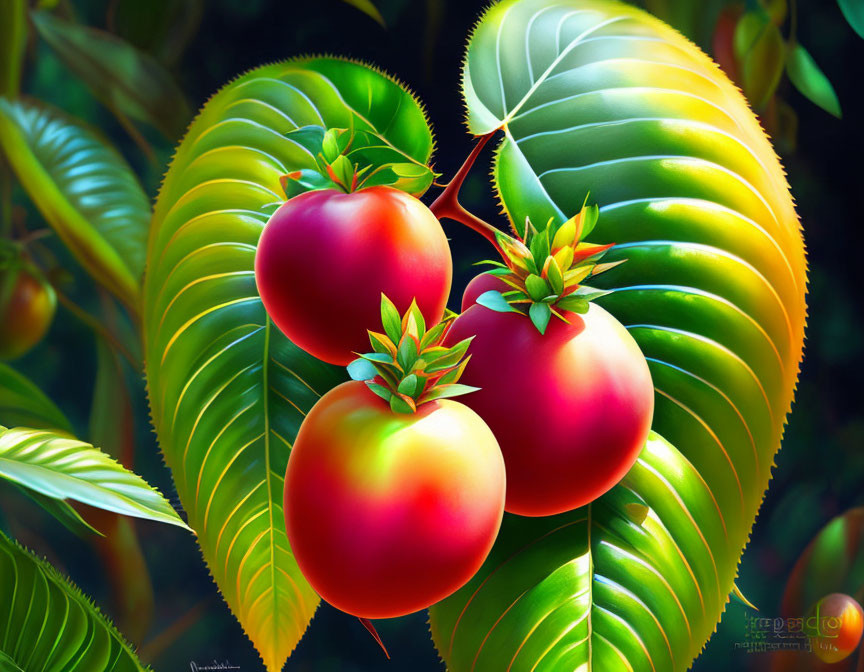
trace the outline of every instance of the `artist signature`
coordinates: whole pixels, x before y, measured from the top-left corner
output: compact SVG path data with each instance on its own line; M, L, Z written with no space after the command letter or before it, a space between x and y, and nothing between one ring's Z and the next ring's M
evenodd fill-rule
M191 672L204 672L236 670L240 670L240 666L231 664L228 660L222 661L214 660L206 663L198 663L194 661L190 661L190 668Z

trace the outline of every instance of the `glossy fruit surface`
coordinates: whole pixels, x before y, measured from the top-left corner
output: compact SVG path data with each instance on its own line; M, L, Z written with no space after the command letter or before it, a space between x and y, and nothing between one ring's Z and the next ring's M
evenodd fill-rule
M319 400L304 421L290 455L285 482L285 517L291 548L305 577L322 598L341 610L360 617L383 618L399 616L428 607L458 589L476 573L494 543L503 515L506 471L497 442L486 424L464 404L445 399L422 404L414 414L396 414L362 382L352 381L336 387Z
M816 636L811 637L812 652L826 663L834 663L844 660L858 647L864 632L864 613L858 602L847 594L833 593L821 599L814 607L806 623L809 630L816 630Z
M347 365L368 343L367 330L378 324L381 293L385 293L403 312L414 298L431 324L441 320L451 285L452 265L449 247L439 222L424 204L410 195L389 187L373 187L350 193L333 190L309 191L293 198L280 207L267 224L259 242L255 263L256 283L268 314L291 341L317 358L334 364Z
M54 290L45 280L26 268L15 266L0 271L0 359L8 360L20 357L42 340L52 321L56 308L56 298Z
M496 312L475 304L455 320L446 340L451 343L475 335L468 352L472 356L461 382L482 388L463 400L487 422L498 440L507 466L507 512L530 516L554 515L587 504L615 485L632 466L647 437L653 413L653 390L650 373L643 355L627 330L602 308L592 303L586 314L565 313L570 323L553 318L542 336L524 314ZM498 282L492 276L472 281L485 291Z

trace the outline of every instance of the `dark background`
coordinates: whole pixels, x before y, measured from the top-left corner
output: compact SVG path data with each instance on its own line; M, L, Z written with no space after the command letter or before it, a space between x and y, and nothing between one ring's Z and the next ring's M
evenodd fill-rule
M804 364L796 400L771 486L741 564L739 586L765 617L777 615L784 584L794 562L810 539L830 518L864 501L864 394L860 380L864 367L860 289L864 283L864 263L860 258L862 182L864 47L832 0L806 0L799 3L799 37L835 85L845 117L837 121L783 84L782 94L799 115L798 147L782 156L804 226L810 263L810 314ZM245 69L300 54L335 53L370 61L397 75L424 100L437 140L435 167L447 177L454 172L470 148L458 83L465 38L487 2L467 0L379 0L387 29L340 0L208 0L196 32L172 70L196 109L220 86ZM191 662L227 661L245 671L263 669L256 653L218 595L191 536L170 527L141 522L139 528L158 599L148 647L155 671L188 670ZM442 670L423 615L377 623L394 659L389 664L357 621L322 604L286 670ZM46 342L16 365L45 389L82 429L86 424L96 355L90 333L61 309ZM103 129L142 175L149 194L154 197L173 144L149 134L161 168L152 167L106 109L40 43L24 80L24 91L51 102ZM29 506L21 505L2 525L25 544L47 557L111 612L102 566L89 547ZM745 607L733 601L694 671L768 669L768 658L736 652L734 642L743 641ZM141 384L137 385L138 472L167 493L173 493L169 472L162 464L149 423ZM485 241L455 223L444 224L457 254L454 299L472 274L470 264L488 254ZM487 219L500 221L484 167L475 170L462 193L466 205ZM106 28L109 5L105 0L76 0L67 5L83 23ZM15 202L27 202L20 192Z

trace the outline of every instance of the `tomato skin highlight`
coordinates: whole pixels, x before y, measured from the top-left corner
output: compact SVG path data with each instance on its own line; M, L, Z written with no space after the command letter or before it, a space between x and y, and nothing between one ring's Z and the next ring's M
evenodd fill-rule
M848 658L857 648L864 633L864 611L855 599L848 595L840 593L832 593L822 598L813 608L805 624L815 624L819 633L811 638L813 653L824 663L833 664Z
M285 481L285 518L291 549L304 576L323 599L343 611L364 618L386 618L404 615L427 607L457 590L476 573L491 549L502 521L505 491L505 465L496 441L489 427L465 405L447 399L421 404L415 414L396 414L362 382L350 381L331 390L314 406L302 424L290 455Z
M268 314L291 341L317 358L333 364L346 365L368 347L367 329L380 325L381 292L387 295L402 313L416 296L419 308L431 325L441 320L451 286L452 262L448 243L439 222L424 204L410 195L390 187L373 187L350 193L328 190L306 192L289 200L274 213L261 235L255 261L255 273L258 289Z
M51 324L56 310L56 295L52 286L46 281L25 268L14 268L0 271L0 360L12 360L24 355L43 339Z
M565 313L570 325L553 317L542 336L525 315L496 312L475 303L455 320L444 345L475 335L468 352L472 357L460 382L482 388L463 400L487 422L498 440L507 466L506 511L525 516L555 515L588 504L614 486L632 466L647 438L653 414L654 395L650 372L641 351L626 329L602 308L592 303L587 314ZM501 281L488 275L474 287L473 292L488 291Z

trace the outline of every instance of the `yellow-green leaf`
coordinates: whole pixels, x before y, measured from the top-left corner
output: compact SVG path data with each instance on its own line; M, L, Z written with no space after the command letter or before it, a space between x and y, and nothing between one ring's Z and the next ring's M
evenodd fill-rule
M255 285L254 260L258 238L274 207L284 199L279 179L288 172L315 167L315 156L285 134L306 125L369 131L410 162L428 163L433 141L422 110L413 97L387 76L357 63L328 58L312 58L277 63L252 70L231 82L207 102L178 149L157 201L151 231L143 313L150 406L159 441L208 566L225 599L271 672L279 670L302 636L320 600L300 573L289 546L283 518L283 480L291 445L306 412L330 388L345 379L345 370L319 362L289 342L268 319Z

